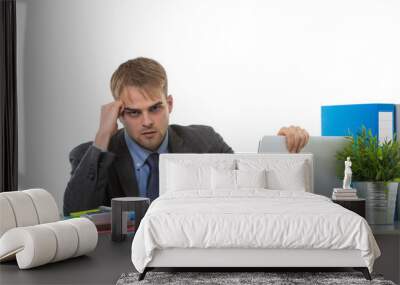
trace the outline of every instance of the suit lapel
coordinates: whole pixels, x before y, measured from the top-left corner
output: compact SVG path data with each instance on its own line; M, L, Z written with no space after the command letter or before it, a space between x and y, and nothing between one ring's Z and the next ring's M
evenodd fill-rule
M139 196L138 184L137 183L136 173L133 167L133 160L130 154L124 138L124 129L120 129L116 135L112 139L110 143L110 151L116 154L116 158L114 162L115 167L120 183L121 187L123 191L126 196ZM168 129L168 151L171 153L185 153L184 143L181 137L170 127Z
M180 153L185 152L184 149L184 144L182 139L169 125L168 132L168 151L171 153Z
M137 181L135 171L133 167L133 160L130 154L124 138L124 129L120 129L115 136L115 139L110 150L116 154L115 167L117 174L119 178L122 189L126 196L139 196Z

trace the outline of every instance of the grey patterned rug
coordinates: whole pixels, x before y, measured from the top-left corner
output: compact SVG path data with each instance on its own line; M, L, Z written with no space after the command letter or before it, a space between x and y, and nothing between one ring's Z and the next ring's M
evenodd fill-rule
M186 284L211 284L215 285L220 284L226 285L237 284L262 284L275 285L280 284L284 285L301 284L326 284L331 285L364 284L395 285L393 281L384 280L382 276L372 274L372 281L366 280L361 272L157 272L151 271L146 274L145 280L138 281L139 273L132 273L122 274L116 284L118 285L149 284L155 284L159 285L168 284L177 284L181 285Z

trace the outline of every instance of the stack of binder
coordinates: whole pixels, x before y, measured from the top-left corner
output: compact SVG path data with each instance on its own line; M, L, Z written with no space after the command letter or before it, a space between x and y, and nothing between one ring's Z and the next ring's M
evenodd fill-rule
M399 137L400 129L400 104L389 104L377 103L373 104L359 104L341 105L321 106L321 136L342 136L357 135L363 126L368 130L372 130L372 135L377 136L380 143L394 139L394 134L397 133Z
M81 216L81 217L85 217L92 221L95 225L99 233L100 232L110 232L111 230L111 211L107 212L102 212L86 214Z
M92 221L95 225L97 229L98 233L111 233L112 210L111 207L105 206L100 206L99 208L95 209L86 210L77 212L71 212L69 216L63 218L68 219L82 217L86 218ZM126 225L126 229L127 233L134 233L136 229L135 220L136 222L136 216L134 211L123 211L123 221Z
M335 200L357 200L358 198L356 189L350 189L334 188L334 190L332 194L332 199Z
M100 208L95 209L83 210L85 211L72 212L71 211L70 216L65 217L66 219L71 218L85 217L86 218L92 221L95 225L99 233L107 232L111 232L111 207L103 206L98 207Z

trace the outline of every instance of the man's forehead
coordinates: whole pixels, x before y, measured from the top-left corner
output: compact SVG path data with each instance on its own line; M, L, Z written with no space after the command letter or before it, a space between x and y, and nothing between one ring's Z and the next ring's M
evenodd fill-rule
M124 108L127 110L135 110L140 111L147 110L155 106L161 105L164 103L161 100L159 101L153 101L155 102L144 105L146 104L124 104Z
M124 106L129 108L140 109L149 107L165 100L165 95L164 97L162 91L158 92L153 89L151 93L145 89L132 86L126 86L121 93L120 98L124 104Z

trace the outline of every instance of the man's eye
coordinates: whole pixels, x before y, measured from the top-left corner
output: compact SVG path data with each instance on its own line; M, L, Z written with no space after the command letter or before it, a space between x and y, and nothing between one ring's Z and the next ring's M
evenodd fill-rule
M154 106L149 109L150 112L156 112L161 109L161 105L156 105L158 106Z
M139 114L139 112L135 111L125 111L126 114L131 117L137 117Z

